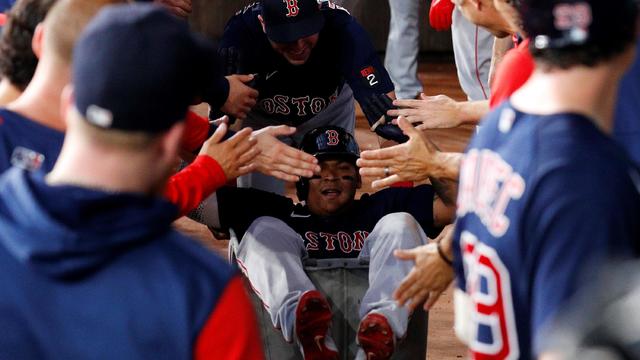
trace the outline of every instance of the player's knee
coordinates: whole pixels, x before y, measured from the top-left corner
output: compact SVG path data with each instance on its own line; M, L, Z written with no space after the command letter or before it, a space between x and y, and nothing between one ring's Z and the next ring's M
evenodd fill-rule
M377 224L376 227L380 226L383 230L389 231L400 230L404 228L414 229L418 229L419 225L416 219L410 214L406 212L399 212L395 213L388 214L381 218Z
M258 234L266 232L284 231L290 227L287 224L281 220L274 217L267 216L263 216L255 219L251 224L247 230L248 233Z

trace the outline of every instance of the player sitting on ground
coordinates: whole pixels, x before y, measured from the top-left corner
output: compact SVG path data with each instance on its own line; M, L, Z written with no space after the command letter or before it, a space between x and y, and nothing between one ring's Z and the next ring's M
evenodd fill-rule
M360 312L361 322L358 341L363 350L359 351L358 359L373 354L376 359L387 359L393 352L396 339L404 337L407 327L409 310L396 304L390 295L392 290L411 269L411 264L397 260L391 253L398 248L408 249L426 243L426 234L435 237L439 228L452 221L454 205L451 199L442 198L438 186L423 185L412 188L389 188L357 200L355 196L361 182L355 162L359 155L358 147L353 137L342 128L328 126L311 130L303 139L301 149L317 157L322 170L311 179L302 179L297 184L298 196L302 203L296 204L286 197L253 189L222 188L203 204L201 217L207 225L222 229L232 228L241 239L237 252L238 263L265 305L274 326L281 329L286 341L297 340L306 359L329 359L338 358L327 333L332 316L326 299L314 286L303 270L302 259L307 258L357 258L370 260L369 288L362 300Z

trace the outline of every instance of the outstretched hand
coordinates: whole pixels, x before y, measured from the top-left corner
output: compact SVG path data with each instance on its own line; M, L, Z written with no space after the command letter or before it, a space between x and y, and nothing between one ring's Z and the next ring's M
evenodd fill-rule
M199 155L208 155L217 161L223 170L227 179L232 179L250 172L254 170L256 166L251 162L259 155L259 151L256 145L256 139L251 136L252 132L251 128L247 128L243 129L225 141L221 142L228 129L227 122L222 122L211 137L205 141Z
M452 224L445 227L439 236L433 241L426 245L407 250L397 250L393 253L398 259L415 261L415 265L410 272L403 280L400 285L395 291L393 296L400 306L407 304L408 308L412 311L420 304L424 302L423 310L429 311L441 295L447 288L454 278L454 273L453 268L442 259L437 249L437 243L441 242L442 249L450 249L453 241L454 225Z
M382 149L363 151L357 162L362 176L378 177L379 179L372 182L372 188L383 188L391 185L397 182L408 181L422 181L432 174L436 158L439 154L434 147L428 140L424 139L422 133L411 125L404 117L400 117L397 122L402 132L410 138L405 143Z
M294 148L278 140L276 136L285 136L292 135L297 130L293 127L281 125L279 126L270 126L253 132L253 136L257 141L257 147L260 153L254 161L256 170L266 175L272 176L282 180L295 182L300 177L311 177L315 172L319 172L320 168L315 157L300 150Z
M445 95L428 96L421 94L421 99L417 100L412 99L394 100L393 104L399 108L387 111L388 115L393 117L404 116L410 123L415 124L418 130L442 128L451 128L456 127L462 124L463 120L459 113L459 103Z

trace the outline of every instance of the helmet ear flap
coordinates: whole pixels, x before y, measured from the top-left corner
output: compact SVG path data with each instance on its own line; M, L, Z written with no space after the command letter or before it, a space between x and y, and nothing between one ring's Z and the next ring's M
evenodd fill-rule
M309 188L309 180L301 177L296 183L297 196L299 201L306 201L308 196Z

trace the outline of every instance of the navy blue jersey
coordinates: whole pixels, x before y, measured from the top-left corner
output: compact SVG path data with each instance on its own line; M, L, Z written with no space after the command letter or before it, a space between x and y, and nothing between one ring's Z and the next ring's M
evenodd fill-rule
M0 12L5 12L7 11L12 7L15 2L15 0L0 0Z
M111 193L68 185L47 186L42 172L29 172L14 167L0 176L0 283L3 287L0 297L0 359L139 359L150 358L173 359L257 359L262 357L249 301L237 275L224 261L170 228L174 213L173 205L161 199L130 193ZM261 353L249 357L250 352Z
M64 133L33 121L15 112L2 108L0 111L0 174L12 166L16 166L28 170L41 170L48 172L52 169L59 155L64 139Z
M614 127L614 138L619 141L629 154L636 164L640 164L640 68L640 57L636 57L634 63L620 82ZM636 48L640 52L640 40L638 40Z
M262 216L276 217L286 223L300 235L304 241L310 258L326 258L357 257L365 240L380 219L389 213L402 212L409 213L420 223L426 234L433 237L438 233L433 224L433 210L434 192L431 186L422 185L414 188L393 188L382 190L372 195L364 194L361 199L355 201L349 209L338 215L322 217L310 213L308 207L302 204L295 204L287 197L254 189L224 188L217 191L218 211L221 228L232 228L240 238L254 220Z
M233 48L237 54L237 72L247 74L259 74L254 86L260 93L258 103L254 110L266 115L282 123L296 126L312 117L327 107L338 95L346 81L353 90L355 98L359 101L375 94L385 94L394 90L390 77L384 68L366 32L345 9L338 8L328 2L322 2L322 13L325 18L325 24L319 35L319 39L308 60L305 64L297 66L292 65L283 57L273 50L258 18L262 5L259 3L248 6L231 18L226 27L220 45L220 50Z
M484 119L484 126L471 142L461 169L458 202L458 217L454 250L458 287L467 293L472 304L471 333L476 335L469 344L473 359L529 359L539 354L540 330L557 312L580 285L581 279L609 256L637 256L640 237L640 193L640 177L624 151L584 116L569 113L540 116L519 112L506 102Z

